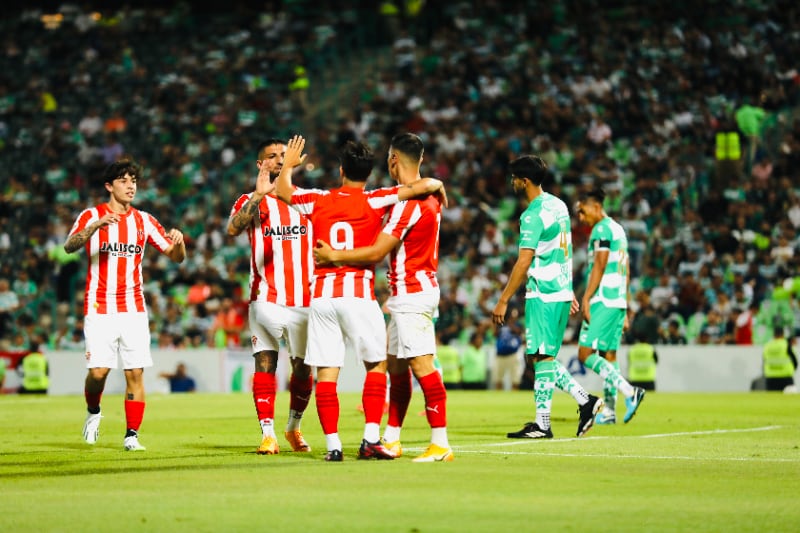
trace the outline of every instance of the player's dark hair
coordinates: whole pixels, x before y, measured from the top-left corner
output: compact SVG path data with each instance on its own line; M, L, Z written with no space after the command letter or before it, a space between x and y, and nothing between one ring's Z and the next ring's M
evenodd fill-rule
M422 140L416 135L412 133L402 133L394 136L391 141L390 148L395 151L399 152L408 157L417 161L421 159L424 151L424 146Z
M584 192L580 193L579 197L579 201L583 202L590 199L594 200L602 206L604 202L606 195L605 191L601 187L597 186L589 190Z
M353 181L365 182L373 169L374 163L374 155L369 146L362 142L349 141L340 149L340 161L344 176Z
M257 157L261 158L260 157L263 150L269 146L274 145L285 145L286 141L281 139L275 138L268 138L259 143L257 150Z
M122 177L128 174L132 177L138 180L141 178L141 167L132 160L130 159L122 159L108 165L105 169L102 175L103 184L107 183L111 184L116 179Z
M548 167L545 161L540 157L532 155L526 155L511 161L509 165L509 169L512 175L521 179L527 179L536 185L541 185L548 173Z

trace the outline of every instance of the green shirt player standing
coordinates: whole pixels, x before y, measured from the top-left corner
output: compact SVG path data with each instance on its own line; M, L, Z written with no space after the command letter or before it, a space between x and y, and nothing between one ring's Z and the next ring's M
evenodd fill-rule
M588 267L589 273L586 290L582 300L583 320L580 332L578 357L582 363L604 379L604 392L606 407L598 416L597 422L607 424L617 421L614 409L617 389L626 397L626 412L623 422L628 423L637 411L646 391L642 388L633 386L621 376L616 360L616 354L626 319L629 275L628 268L628 241L623 227L606 214L603 208L605 193L601 188L595 188L579 196L578 213L580 220L592 227L588 245Z
M519 255L493 313L494 324L504 324L508 302L526 279L526 299L525 316L527 356L532 362L535 370L534 393L536 408L536 421L527 423L520 431L508 433L508 438L553 438L550 426L550 414L554 389L557 385L578 398L580 418L577 435L584 435L593 424L595 415L603 405L603 401L587 393L555 358L559 351L570 314L577 313L579 307L572 290L572 257L571 226L568 208L563 201L551 194L543 192L541 185L548 172L546 163L538 156L524 156L511 161L512 188L530 203L520 219Z

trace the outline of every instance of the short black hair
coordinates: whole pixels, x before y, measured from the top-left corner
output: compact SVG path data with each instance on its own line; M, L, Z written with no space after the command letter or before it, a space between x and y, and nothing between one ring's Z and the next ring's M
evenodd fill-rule
M390 148L395 151L399 152L412 159L416 160L420 160L424 151L424 146L420 137L412 133L402 133L394 136L391 141Z
M108 165L105 169L102 175L103 184L107 183L111 184L113 181L128 174L132 177L138 180L141 178L141 166L130 159L122 159Z
M512 175L521 179L527 179L536 185L541 185L548 173L548 167L545 161L540 157L533 155L526 155L511 161L509 165L509 169Z
M599 186L596 186L585 192L580 193L579 197L579 201L583 202L590 199L594 200L602 206L604 202L606 195L605 191Z
M266 147L277 144L282 145L286 145L287 143L286 141L281 139L275 138L268 138L259 143L257 150L257 157L260 157L261 153Z
M374 164L374 154L367 144L361 142L347 141L340 150L340 161L344 176L353 181L365 182L372 171Z

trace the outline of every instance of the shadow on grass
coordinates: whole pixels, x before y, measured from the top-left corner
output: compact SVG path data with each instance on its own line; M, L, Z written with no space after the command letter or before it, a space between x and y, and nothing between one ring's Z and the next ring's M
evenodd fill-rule
M66 453L66 457L50 461L51 453L39 451L7 453L1 455L21 457L11 465L0 465L0 477L4 479L20 479L34 477L74 477L168 471L238 470L265 467L280 467L307 466L310 462L323 462L324 452L299 453L285 452L265 458L257 455L254 448L242 446L208 445L193 443L183 449L195 449L200 453L176 453L160 451L154 448L143 452L128 452L123 450L121 445L89 445L77 443L45 445L55 450Z

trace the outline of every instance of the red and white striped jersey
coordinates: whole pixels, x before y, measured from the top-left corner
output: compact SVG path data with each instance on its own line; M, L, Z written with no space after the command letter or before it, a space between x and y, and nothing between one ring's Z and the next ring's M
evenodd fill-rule
M160 223L151 214L132 208L125 214L121 215L118 223L104 226L95 231L85 245L89 261L85 293L84 314L108 314L146 311L143 290L142 261L146 243L150 243L163 253L172 243ZM110 212L109 204L102 204L83 211L76 220L69 234L71 236L81 231Z
M307 307L310 303L310 292L309 287L310 275L313 270L313 257L311 253L312 237L311 225L308 218L273 196L267 194L258 205L258 219L254 217L247 230L251 248L250 273L250 301L259 301L294 307ZM253 194L241 195L231 210L231 217L238 213Z
M341 187L327 191L316 189L296 189L292 196L292 206L300 212L308 215L312 223L316 237L327 242L335 249L351 249L372 245L381 230L384 218L391 206L399 201L398 192L401 187L396 186L367 191L358 187ZM323 297L355 297L375 300L374 289L374 266L359 266L347 265L339 266L316 266L311 279L311 288L312 298Z
M441 215L441 205L435 197L430 196L421 200L410 200L396 204L392 209L388 220L382 231L400 240L399 246L391 252L388 279L393 296L430 291L438 288L437 278L439 238Z

